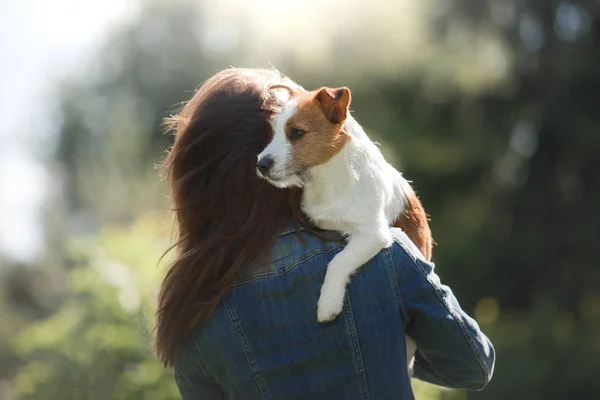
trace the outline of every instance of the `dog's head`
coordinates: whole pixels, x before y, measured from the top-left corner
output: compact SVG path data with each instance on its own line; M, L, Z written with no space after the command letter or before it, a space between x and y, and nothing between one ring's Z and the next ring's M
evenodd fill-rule
M350 137L343 129L349 110L351 98L350 90L344 87L335 89L324 87L318 90L300 93L290 100L274 118L272 124L274 135L271 141L258 157L257 168L258 175L266 179L272 184L279 187L302 186L304 174L309 167L324 164L340 151Z

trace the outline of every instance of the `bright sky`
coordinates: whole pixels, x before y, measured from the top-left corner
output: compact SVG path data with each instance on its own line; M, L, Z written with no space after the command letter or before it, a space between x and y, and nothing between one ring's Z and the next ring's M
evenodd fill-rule
M40 229L41 210L50 186L47 174L42 165L34 158L34 149L40 152L39 146L51 145L51 138L56 127L53 119L51 90L58 80L75 72L82 59L94 45L98 44L113 24L135 12L133 0L20 0L0 2L0 122L0 244L0 253L17 260L30 261L36 257L42 249L43 239Z

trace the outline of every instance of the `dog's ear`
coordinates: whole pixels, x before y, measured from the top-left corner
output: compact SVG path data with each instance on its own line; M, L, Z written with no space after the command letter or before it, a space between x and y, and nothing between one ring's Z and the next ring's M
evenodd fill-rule
M345 121L350 103L351 99L350 89L344 87L332 89L333 88L322 87L316 94L315 98L324 114L330 122L337 124Z

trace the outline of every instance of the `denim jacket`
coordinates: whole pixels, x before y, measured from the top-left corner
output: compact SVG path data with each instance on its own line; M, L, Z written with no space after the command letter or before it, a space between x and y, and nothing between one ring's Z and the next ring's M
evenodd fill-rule
M240 399L327 399L413 399L407 365L404 335L409 334L418 345L414 367L414 378L449 388L480 390L490 381L494 369L495 353L491 342L480 330L478 324L463 311L449 287L442 285L434 270L434 265L424 260L420 252L400 229L393 228L395 242L358 270L348 286L343 312L332 323L318 324L316 315L317 303L327 264L343 247L343 243L326 241L301 230L302 241L290 225L278 238L272 251L271 262L261 268L250 268L223 299L211 319L194 335L175 364L175 380L184 400Z

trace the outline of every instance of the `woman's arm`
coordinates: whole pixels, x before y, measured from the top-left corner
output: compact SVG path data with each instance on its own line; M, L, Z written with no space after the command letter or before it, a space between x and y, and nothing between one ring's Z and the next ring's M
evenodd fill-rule
M409 322L405 332L417 342L417 350L414 367L414 377L421 380L445 387L472 390L481 390L488 384L493 374L495 359L495 352L492 344L479 328L478 324L462 310L450 288L442 284L434 271L434 265L424 260L420 253L400 229L392 229L395 237L400 246L392 246L392 254L395 274L398 281L400 304Z

